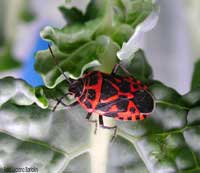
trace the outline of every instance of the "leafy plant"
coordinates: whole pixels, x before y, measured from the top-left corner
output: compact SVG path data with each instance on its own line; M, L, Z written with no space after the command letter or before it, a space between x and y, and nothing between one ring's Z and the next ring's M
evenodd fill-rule
M117 136L111 144L110 139L114 132L98 128L97 135L94 135L94 128L84 119L86 112L79 106L67 110L60 105L57 112L52 112L52 106L56 103L55 99L67 92L67 86L63 78L58 70L55 66L48 50L37 52L35 68L42 76L45 82L45 86L33 88L21 80L8 77L0 80L0 155L0 165L5 171L4 167L18 168L23 167L29 167L38 168L39 172L88 173L106 172L113 173L131 172L132 173L198 173L200 170L199 166L200 162L200 147L199 143L200 131L199 127L200 123L200 93L199 84L195 82L199 72L198 64L194 74L193 89L187 94L182 96L173 89L166 86L160 82L152 79L153 73L151 68L146 59L143 51L139 50L127 60L123 60L131 74L149 85L156 102L156 108L153 114L148 119L138 122L115 122L113 119L107 118L105 123L110 125L115 123L119 126ZM156 10L156 6L149 0L120 0L112 1L102 0L91 1L88 6L85 14L75 7L70 9L64 6L60 7L62 13L69 23L62 29L53 28L48 26L41 31L42 37L52 42L52 48L54 53L58 59L61 67L71 78L79 78L87 68L100 70L106 72L110 72L114 64L119 61L117 57L117 52L123 52L122 44L127 41L126 50L130 47L129 39L141 22L145 22L149 15ZM98 115L93 114L93 118L97 118ZM121 59L125 59L121 53ZM71 102L70 97L66 101Z
M12 54L12 49L10 45L11 44L3 44L5 45L1 48L0 55L1 62L0 65L0 71L4 71L13 69L18 68L19 68L21 64Z

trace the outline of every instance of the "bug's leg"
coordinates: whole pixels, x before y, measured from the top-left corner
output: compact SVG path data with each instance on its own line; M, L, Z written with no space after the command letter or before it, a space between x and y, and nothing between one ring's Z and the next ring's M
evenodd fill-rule
M60 101L60 105L61 103L64 107L69 108L70 108L79 104L77 101L72 103L69 105L66 104L62 101Z
M111 73L111 75L115 75L119 67L122 69L124 73L130 76L131 76L130 72L124 68L121 64L116 64L113 69Z
M116 73L119 67L119 64L115 64L115 65L112 70L111 75L117 74Z
M112 138L111 141L113 141L113 140L116 136L117 130L117 126L105 126L103 120L103 116L100 115L99 118L99 124L102 128L107 129L114 129L114 133Z
M55 105L52 111L54 112L56 109L58 105L58 104L62 104L64 107L66 107L66 108L70 108L79 104L77 101L69 105L68 105L59 100L57 103L58 103L58 104ZM58 102L59 102L59 103Z
M97 120L90 120L92 113L88 113L86 117L86 120L87 118L88 122L93 123L95 123L95 129L94 134L96 134L97 130Z
M57 102L56 105L53 107L53 110L52 110L54 112L59 104L62 104L63 106L65 106L65 107L71 107L76 105L73 105L74 103L71 104L71 105L67 105L61 101L64 99L64 97L66 97L67 95L72 95L72 93L67 93L62 96L61 98L55 100L57 100ZM76 103L76 102L75 102ZM77 104L78 104L78 103Z

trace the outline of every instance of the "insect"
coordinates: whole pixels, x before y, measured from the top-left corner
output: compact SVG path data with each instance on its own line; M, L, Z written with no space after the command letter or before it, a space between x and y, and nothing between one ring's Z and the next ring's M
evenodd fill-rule
M97 129L97 120L92 120L90 119L93 112L99 114L99 123L101 127L108 129L114 129L116 134L117 126L108 126L104 125L103 117L105 116L114 118L118 120L130 121L143 120L148 117L154 108L154 99L152 95L148 90L147 86L142 84L139 80L137 80L132 76L125 77L115 74L120 66L125 73L130 74L122 65L116 64L111 73L112 74L108 74L97 71L90 71L85 73L80 79L74 80L67 77L59 66L57 61L52 51L49 45L49 49L55 61L56 65L59 70L64 76L66 80L69 85L69 92L59 99L53 110L54 112L59 104L62 104L67 107L71 107L78 104L82 106L88 113L86 117L87 120L96 124ZM76 102L72 103L71 105L67 105L62 102L62 99L68 95L72 95L76 98Z

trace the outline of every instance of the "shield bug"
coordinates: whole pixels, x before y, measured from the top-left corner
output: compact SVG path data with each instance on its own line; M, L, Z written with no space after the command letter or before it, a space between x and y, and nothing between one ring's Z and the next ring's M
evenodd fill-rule
M87 120L96 124L97 128L97 120L90 120L92 113L97 113L99 116L99 123L101 127L108 129L115 129L115 134L117 127L115 126L108 126L104 125L103 118L104 116L111 117L117 120L130 121L143 120L148 117L153 110L155 104L154 99L147 86L142 84L140 80L135 79L124 67L119 64L115 65L110 75L99 71L91 71L87 72L80 78L76 80L68 78L58 64L57 60L52 51L49 45L49 49L57 67L64 76L69 86L69 92L59 99L53 110L55 112L56 108L60 103L67 107L71 107L78 104L82 106L88 113L86 117ZM76 102L72 103L71 105L67 105L62 102L62 99L69 94L74 96L76 98ZM122 76L117 75L116 73L119 67L127 74L129 75L128 77Z

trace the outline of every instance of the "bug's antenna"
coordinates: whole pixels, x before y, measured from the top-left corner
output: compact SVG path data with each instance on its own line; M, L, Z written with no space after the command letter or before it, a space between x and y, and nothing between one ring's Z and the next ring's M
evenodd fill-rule
M65 78L69 85L70 83L71 85L71 82L68 77L67 77L63 71L60 67L58 63L57 59L53 53L52 48L51 50L50 44L48 44L48 48L49 48L51 54L56 66L60 72Z

